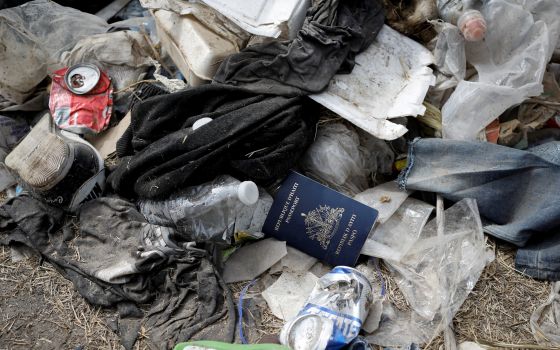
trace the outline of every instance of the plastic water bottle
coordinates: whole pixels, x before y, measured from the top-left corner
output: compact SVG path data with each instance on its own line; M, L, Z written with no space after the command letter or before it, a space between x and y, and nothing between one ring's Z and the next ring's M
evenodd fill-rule
M486 22L481 12L475 9L480 1L478 0L437 0L438 10L441 18L445 21L458 26L466 41L479 41L484 38L486 31Z
M179 237L173 237L177 240L185 242L193 241L200 242L209 242L230 244L234 233L239 230L246 230L252 223L251 219L246 217L254 212L259 202L259 190L256 184L250 181L241 182L233 177L225 175L219 177L212 181L198 186L189 187L174 195L166 200L141 200L138 204L140 210L148 222L152 224L174 228ZM236 225L241 222L245 223L242 228Z

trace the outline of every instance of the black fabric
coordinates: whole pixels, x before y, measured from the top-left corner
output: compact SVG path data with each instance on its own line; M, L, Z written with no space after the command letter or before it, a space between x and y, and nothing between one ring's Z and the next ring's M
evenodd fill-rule
M138 105L132 112L131 126L132 136L130 143L135 154L124 159L108 178L108 182L117 193L130 197L138 196L144 198L163 198L186 186L199 184L212 179L221 174L229 174L241 180L251 180L263 184L284 176L295 163L313 140L316 121L316 104L298 97L267 96L256 94L241 88L212 84L163 96L153 97ZM195 121L204 117L211 117L213 121L194 131L190 128Z
M160 296L153 308L141 321L149 325L153 336L151 340L156 349L172 348L166 329L175 329L178 337L187 340L203 328L221 318L227 313L228 330L235 327L235 315L231 294L210 261L205 250L187 247L181 249L146 245L143 235L152 229L132 204L117 198L100 198L87 203L81 208L80 217L81 231L79 237L73 237L73 249L62 240L69 234L60 229L65 219L63 211L45 204L27 195L23 195L11 199L0 207L0 244L8 245L14 243L23 244L36 250L66 278L70 280L81 295L92 304L103 306L117 306L122 318L118 323L118 332L126 349L132 348L137 335L138 319L143 313L134 305L152 302L155 295ZM234 333L226 333L217 335L216 340L230 341ZM173 325L180 316L182 325Z
M275 42L251 46L225 59L214 76L214 81L244 87L259 93L291 96L317 93L325 89L332 77L337 73L349 73L353 68L355 55L364 50L373 42L384 23L383 7L378 0L317 0L308 11L303 27L293 41Z
M197 254L194 251L192 256L178 261L177 268L169 272L164 287L165 293L159 296L158 301L147 314L145 328L149 330L149 341L156 345L171 349L175 344L192 338L207 327L221 319L228 313L228 326L205 340L222 340L228 342L233 342L235 327L235 308L230 291L210 262L199 255L197 259L192 257ZM224 291L226 295L224 308L224 300L221 296Z

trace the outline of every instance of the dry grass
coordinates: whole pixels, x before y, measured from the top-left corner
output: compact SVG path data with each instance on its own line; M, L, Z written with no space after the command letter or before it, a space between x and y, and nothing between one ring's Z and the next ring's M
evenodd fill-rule
M90 305L76 292L71 282L65 279L47 262L40 265L37 256L16 262L12 261L9 247L0 246L0 305L2 312L0 319L0 349L22 349L39 348L43 350L54 349L122 349L118 337L107 325L107 320L117 318L116 310L106 310ZM140 340L136 345L135 349L147 349L144 343Z
M529 324L530 315L539 305L545 302L550 292L550 286L548 282L538 281L524 275L514 269L515 248L502 244L498 245L489 239L489 245L495 250L496 258L483 272L473 291L462 306L454 319L454 328L458 342L471 341L487 344L488 349L527 349L531 348L540 349L532 335ZM394 280L386 269L382 268L387 290L387 298L400 310L408 310L410 307ZM283 324L281 320L277 318L266 308L261 308L263 326L260 331L264 334L278 334ZM435 350L443 348L443 338L440 334L424 349ZM236 301L239 297L239 293L246 283L238 283L231 286ZM258 284L251 288L252 294L258 294L259 288Z
M11 262L9 247L0 247L0 303L2 310L0 321L0 349L26 349L38 347L45 349L69 348L74 349L121 349L118 337L107 327L107 320L116 317L116 310L105 310L89 305L74 289L72 284L63 278L48 264L39 265L37 257L17 262ZM533 310L547 299L550 287L549 283L534 280L514 270L515 249L504 245L497 246L491 242L496 252L496 260L485 269L475 288L454 319L455 332L458 341L474 341L494 345L490 348L529 348L536 344L529 327L529 318ZM260 336L254 341L279 333L283 323L272 314L261 300L259 306L262 326L257 331ZM382 270L386 281L388 297L400 310L409 308L402 294L386 270ZM259 298L263 285L258 283L250 289L247 297ZM238 300L240 292L246 283L231 284L234 299ZM441 336L434 339L426 349L440 349L444 341ZM136 343L135 349L147 349L143 341Z
M540 305L546 301L550 292L550 283L535 280L515 270L514 265L516 248L503 244L498 245L490 239L489 244L495 252L496 258L490 265L486 267L472 292L461 307L454 319L454 328L456 336L458 342L471 341L487 344L492 348L519 348L526 349L537 345L530 329L529 320L531 313ZM388 298L399 310L406 310L410 308L403 295L387 270L383 269L383 274L386 281ZM425 349L439 350L444 343L441 335L431 342Z

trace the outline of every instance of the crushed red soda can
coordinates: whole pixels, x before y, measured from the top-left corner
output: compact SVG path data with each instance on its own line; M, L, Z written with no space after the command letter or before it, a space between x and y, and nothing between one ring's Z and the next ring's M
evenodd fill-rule
M113 90L110 78L96 67L92 65L82 64L64 68L54 72L52 78L52 84L49 102L49 107L54 121L61 129L81 134L93 134L101 132L108 126L112 112L113 100L112 96Z
M344 348L356 338L368 314L369 309L373 301L372 286L366 277L356 269L344 266L338 266L319 279L314 289L297 317L286 324L281 331L280 338L281 343L293 349L302 350L338 350Z

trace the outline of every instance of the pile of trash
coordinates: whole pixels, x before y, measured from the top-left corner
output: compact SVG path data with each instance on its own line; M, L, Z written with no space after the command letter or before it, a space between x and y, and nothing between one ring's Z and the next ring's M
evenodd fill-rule
M538 280L560 280L560 69L560 3L556 0L424 0L403 2L387 0L284 0L225 1L217 0L116 0L99 6L36 0L0 9L0 188L9 198L0 208L0 242L15 253L32 251L54 267L92 305L119 310L117 333L125 349L133 349L142 328L155 349L223 349L366 350L378 346L390 349L418 349L443 333L447 350L458 348L452 320L495 254L486 245L486 235L518 247L515 269ZM555 283L548 302L535 311L530 323L537 343L560 346L557 318L559 283ZM263 288L258 295L271 313L284 322L282 330L267 344L255 344L253 312L257 302L247 293L257 283ZM389 270L411 310L398 310L387 297L379 263ZM232 284L244 286L237 300L231 292Z

